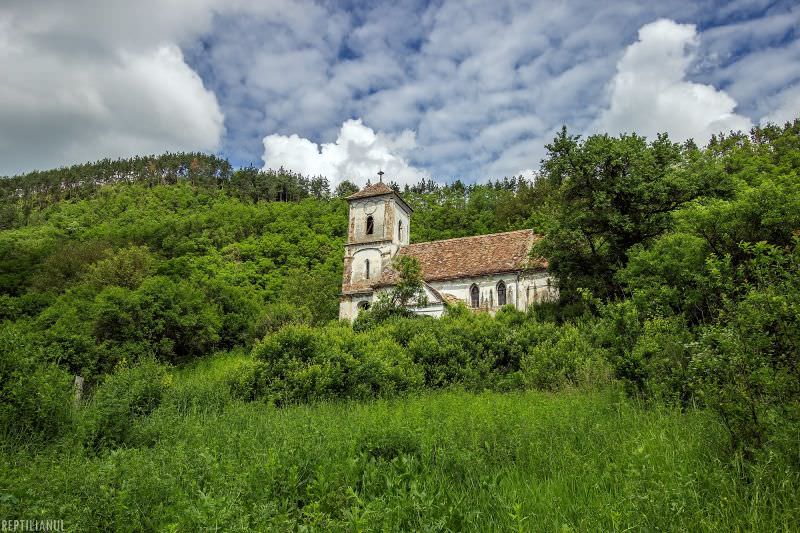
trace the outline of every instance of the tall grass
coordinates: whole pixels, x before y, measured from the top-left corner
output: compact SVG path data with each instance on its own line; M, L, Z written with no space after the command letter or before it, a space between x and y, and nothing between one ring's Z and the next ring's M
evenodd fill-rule
M128 446L92 456L73 442L34 451L5 448L0 456L0 516L10 518L62 518L70 530L293 530L304 526L314 530L529 530L548 531L647 530L793 530L800 508L796 498L800 483L796 475L773 464L745 471L730 461L723 427L706 413L642 408L614 392L477 394L450 391L367 403L326 403L277 409L261 404L214 400L216 394L225 396L223 367L234 368L242 361L234 357L218 359L174 377L179 382L156 411L135 423ZM205 408L197 398L206 398L213 407Z

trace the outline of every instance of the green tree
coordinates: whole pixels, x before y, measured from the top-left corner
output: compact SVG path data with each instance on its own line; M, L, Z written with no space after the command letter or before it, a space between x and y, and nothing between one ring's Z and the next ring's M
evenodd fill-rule
M392 267L397 273L397 282L389 293L389 300L393 306L405 308L410 305L427 306L427 298L425 294L421 266L418 260L414 257L403 255L396 255L392 263Z
M393 260L392 267L394 271L395 283L391 289L380 293L377 298L369 309L360 313L354 324L354 329L361 331L369 328L392 317L402 316L407 317L414 316L408 307L413 306L427 306L427 298L425 292L420 263L416 258L397 254Z
M348 180L344 180L337 186L334 192L334 196L341 198L343 198L355 193L360 189L355 184Z
M637 135L625 135L615 138L605 135L594 135L583 141L576 136L569 136L565 128L547 148L549 153L542 166L543 175L549 183L557 188L545 217L541 221L546 235L534 252L549 259L549 270L557 277L563 296L574 297L578 288L587 288L604 297L618 295L619 284L615 279L616 272L626 265L628 250L635 245L649 242L669 229L673 224L672 213L700 195L715 191L719 186L710 187L705 176L691 172L697 148L690 144L682 147L660 134L652 143Z

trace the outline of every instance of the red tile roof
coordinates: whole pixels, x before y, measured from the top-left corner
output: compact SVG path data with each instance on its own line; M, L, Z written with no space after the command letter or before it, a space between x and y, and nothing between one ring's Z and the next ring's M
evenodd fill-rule
M420 263L423 279L427 282L448 280L532 269L547 269L547 262L544 258L534 259L529 257L532 246L541 236L528 229L509 232L458 238L406 245L398 250L398 255L414 256ZM343 293L368 292L374 287L392 285L398 281L398 274L390 266L384 269L380 278L374 281L365 280L343 286Z
M407 255L417 258L420 263L424 280L430 282L522 270L528 268L547 268L544 260L530 262L529 255L532 246L540 237L531 230L520 230L508 232L443 240L407 245L399 250L398 255ZM393 281L393 272L385 272L380 281Z
M361 190L347 197L346 200L354 200L390 194L394 195L397 199L406 209L410 214L413 210L398 193L382 182L381 182L368 186Z
M396 192L383 182L379 182L368 186L361 190L347 197L347 200L363 198L395 193Z

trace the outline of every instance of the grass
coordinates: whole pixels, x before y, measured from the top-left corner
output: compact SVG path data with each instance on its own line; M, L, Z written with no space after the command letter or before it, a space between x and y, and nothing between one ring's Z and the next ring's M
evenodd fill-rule
M0 457L0 513L3 518L63 518L68 530L295 530L517 530L521 531L674 530L793 530L799 512L797 475L769 466L744 472L728 459L724 429L706 413L642 408L614 392L475 394L453 391L366 403L331 403L275 409L261 404L231 401L219 385L227 368L234 370L242 358L226 356L174 374L169 398L152 415L136 423L131 445L92 456L71 440L40 449L3 448Z

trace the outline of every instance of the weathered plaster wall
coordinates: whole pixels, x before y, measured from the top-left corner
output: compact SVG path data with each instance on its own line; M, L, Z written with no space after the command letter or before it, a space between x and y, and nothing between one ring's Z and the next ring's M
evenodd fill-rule
M379 277L383 267L383 258L381 249L377 247L358 248L352 255L351 277L350 282L352 283L369 279L374 280ZM369 275L367 275L367 259L369 262Z
M355 320L360 310L358 305L364 302L371 304L373 299L373 294L361 295L343 296L340 300L340 319L349 320Z
M528 273L510 273L443 281L434 281L427 284L439 294L454 296L471 308L470 290L473 284L477 285L480 292L480 305L477 309L494 313L500 308L497 298L497 285L502 279L506 284L507 304L513 304L518 310L525 311L532 304L558 299L558 292L552 279L546 271L536 271ZM426 288L429 305L422 307L412 307L413 312L430 316L439 317L444 313L445 305L437 299L437 295ZM361 301L371 302L379 293L354 296L351 302L345 306L340 303L340 317L354 319L358 313L357 304ZM392 290L389 286L380 291Z
M492 309L499 309L497 291L497 285L502 280L506 285L506 303L515 305L517 309L524 310L534 303L557 297L557 292L546 270L524 274L509 273L470 278L463 278L454 280L429 282L431 286L439 292L453 295L471 308L471 298L470 291L473 284L477 286L479 290L481 308Z
M385 238L386 214L385 203L382 198L369 198L361 200L355 200L350 203L350 216L352 232L348 241L354 243L384 240ZM373 233L369 236L366 232L367 226L367 217L371 215L374 219Z

